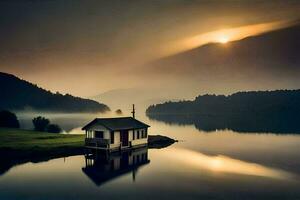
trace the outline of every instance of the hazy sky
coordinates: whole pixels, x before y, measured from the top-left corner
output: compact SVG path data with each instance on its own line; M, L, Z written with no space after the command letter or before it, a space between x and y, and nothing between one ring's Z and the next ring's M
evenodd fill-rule
M91 0L2 0L0 4L0 71L8 72L35 83L47 89L83 96L92 96L112 89L142 87L160 87L164 85L169 88L167 83L172 82L172 86L184 90L184 84L181 79L181 75L176 73L167 76L148 72L152 70L150 65L144 64L175 52L186 50L213 41L232 40L224 30L232 30L243 34L238 36L231 36L238 39L255 34L285 26L286 21L300 19L300 1L276 0L234 0L230 1L222 0L202 0L111 0L107 1ZM201 92L197 85L186 85L190 91ZM255 27L259 30L253 32L249 31L246 27ZM181 41L192 41L192 45L185 46ZM212 86L210 92L215 92Z

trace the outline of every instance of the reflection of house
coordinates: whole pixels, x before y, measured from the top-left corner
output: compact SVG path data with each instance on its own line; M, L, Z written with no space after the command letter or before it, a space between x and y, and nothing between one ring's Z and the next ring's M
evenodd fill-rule
M82 170L96 185L100 185L106 182L125 174L132 172L132 176L134 181L138 168L149 163L148 156L148 148L141 148L135 150L109 154L98 152L91 154L85 156L86 166Z
M137 147L146 146L148 141L148 133L147 131L149 126L146 124L137 120L132 117L122 117L120 118L97 118L88 124L84 127L82 129L86 131L86 147L107 150L111 151L120 150L128 148L133 148Z

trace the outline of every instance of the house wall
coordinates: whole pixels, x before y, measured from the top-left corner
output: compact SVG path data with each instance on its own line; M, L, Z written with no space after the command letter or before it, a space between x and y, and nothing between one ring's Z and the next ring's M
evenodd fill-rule
M110 136L110 130L103 126L99 125L95 125L89 128L91 129L88 130L92 131L92 138L95 138L95 131L103 131L104 133L103 135L104 139L111 139ZM117 148L120 146L120 133L119 131L115 131L114 134L114 143L112 144L110 144L110 149Z
M95 125L89 128L91 129L88 129L92 131L92 138L95 138L95 131L103 131L104 133L103 135L104 139L110 139L110 131L106 128L103 126L99 125Z
M120 131L114 131L114 143L112 144L110 144L110 148L113 149L114 148L118 148L120 145Z
M131 142L132 146L136 146L143 145L147 144L148 141L148 133L146 138L142 138L142 133L143 131L147 133L147 129L147 128L143 129L137 129L133 131L134 130L129 130L128 140ZM110 130L103 126L99 125L95 125L90 127L89 131L91 131L91 134L92 138L95 138L95 131L103 131L104 134L103 135L104 139L111 139L110 136ZM115 149L120 147L120 131L114 131L114 143L112 144L110 144L110 149ZM138 130L140 133L140 138L138 139L137 140ZM133 134L135 134L135 139L133 139Z
M146 127L145 129L137 129L133 131L131 130L129 133L129 141L131 141L132 146L142 145L147 144L148 140L148 133L146 138L141 138L142 134L141 133L142 131L147 132L147 131ZM138 130L140 133L140 137L138 140L137 138ZM133 141L133 134L135 134L135 138L134 136L135 139Z

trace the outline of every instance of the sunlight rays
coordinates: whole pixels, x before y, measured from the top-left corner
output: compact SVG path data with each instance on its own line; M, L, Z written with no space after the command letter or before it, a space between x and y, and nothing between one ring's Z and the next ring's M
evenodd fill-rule
M229 42L243 39L252 36L258 35L263 33L288 27L293 25L297 22L293 21L276 21L274 22L264 23L244 26L232 28L223 29L205 33L186 38L178 41L172 42L162 47L162 53L164 56L168 56L189 50L196 48L209 43L218 43L225 44Z

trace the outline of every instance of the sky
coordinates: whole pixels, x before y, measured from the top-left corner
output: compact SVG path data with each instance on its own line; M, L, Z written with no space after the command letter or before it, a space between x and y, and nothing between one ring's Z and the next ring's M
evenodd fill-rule
M200 73L195 79L187 81L187 76L182 77L182 72L168 74L160 73L151 63L166 57L175 55L211 42L227 43L229 41L238 40L270 31L287 27L292 25L294 20L300 19L300 1L294 0L202 0L114 0L107 1L95 0L1 0L0 5L0 71L11 73L21 78L37 84L42 87L54 92L69 93L80 96L88 97L112 90L134 88L163 88L171 93L186 97L205 92L212 93L221 92L215 82L214 77L208 77ZM226 87L228 93L238 90L255 88L247 87L246 83L241 87L226 86L226 82L222 83L222 78L218 78L218 82ZM211 86L202 91L197 83L201 77L206 80L205 84L212 82ZM195 72L188 70L192 78ZM284 88L288 85L275 85ZM183 70L186 66L180 66Z

